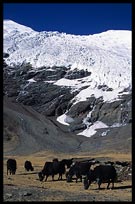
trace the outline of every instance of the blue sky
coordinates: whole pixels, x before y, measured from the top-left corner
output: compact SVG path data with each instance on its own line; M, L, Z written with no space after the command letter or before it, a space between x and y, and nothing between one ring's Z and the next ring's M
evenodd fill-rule
M132 30L132 4L130 3L72 3L3 3L3 18L12 20L23 25L25 25L37 31L56 31L63 32L71 34L84 35L98 33L103 32L107 30Z

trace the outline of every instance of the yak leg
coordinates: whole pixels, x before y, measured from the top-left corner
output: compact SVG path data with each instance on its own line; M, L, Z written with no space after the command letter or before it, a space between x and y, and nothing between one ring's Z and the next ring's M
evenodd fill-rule
M46 175L45 182L47 181L48 175Z
M59 176L58 180L62 180L62 174L59 174Z
M99 190L102 182L100 179L96 179L98 180L98 188Z
M80 178L81 183L82 181L82 177L80 173L78 171L76 174L76 182L77 184L77 180Z
M54 181L54 175L52 175L52 181Z
M109 180L107 187L108 190L109 188L109 186L111 182Z
M112 181L112 189L114 189L114 181Z
M80 182L82 182L82 176L80 176Z

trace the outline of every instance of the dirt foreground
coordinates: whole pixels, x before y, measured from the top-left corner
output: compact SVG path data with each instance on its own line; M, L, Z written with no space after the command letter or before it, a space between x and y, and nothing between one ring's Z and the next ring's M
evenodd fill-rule
M40 152L32 155L24 156L4 156L4 160L3 183L3 201L132 201L132 181L128 180L115 183L115 188L112 190L107 190L106 188L107 184L102 184L101 187L103 189L99 190L97 188L97 184L93 183L88 190L84 190L82 181L77 183L73 180L73 182L69 183L66 182L65 175L62 181L58 181L58 175L55 176L55 180L54 182L50 176L46 182L40 182L37 174L42 168L45 162L46 161L50 161L54 158L59 158L59 160L65 158L76 158L76 155L72 155L56 154L52 152L45 152ZM103 154L98 155L90 155L95 158L114 161L118 160L123 161L131 161L131 155L127 154ZM15 158L17 162L17 170L15 175L7 175L6 164L7 158ZM30 160L34 167L34 172L26 172L24 168L24 164L25 160ZM77 155L78 158L88 158L90 154L84 153L86 154Z

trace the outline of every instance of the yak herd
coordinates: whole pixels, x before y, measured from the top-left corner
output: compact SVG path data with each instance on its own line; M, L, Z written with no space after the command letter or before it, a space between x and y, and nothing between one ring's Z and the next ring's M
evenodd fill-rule
M51 161L46 161L41 171L37 173L40 181L47 181L48 177L50 176L52 177L52 181L54 181L54 176L58 174L58 180L62 180L62 177L64 174L67 182L72 182L74 178L77 184L78 180L79 179L82 183L82 178L83 180L84 189L88 189L91 183L96 181L98 185L98 189L100 189L102 183L107 183L107 190L109 187L110 183L112 183L112 189L114 188L114 184L117 180L117 172L114 165L114 162L104 162L104 164L94 159L91 159L83 161L77 161L76 162L74 158L70 159L67 159L59 160L56 158ZM17 163L15 159L8 159L7 162L7 176L9 171L10 175L15 174L16 172L17 167ZM34 167L32 165L31 161L25 161L24 166L25 170L28 171L34 171ZM128 165L127 163L117 162L120 165Z

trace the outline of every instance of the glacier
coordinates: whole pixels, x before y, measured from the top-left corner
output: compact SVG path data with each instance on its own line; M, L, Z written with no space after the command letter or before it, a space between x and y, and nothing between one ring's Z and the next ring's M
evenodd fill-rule
M87 70L92 73L91 77L95 85L102 80L102 84L106 84L110 87L115 88L129 86L131 85L131 77L132 73L131 66L131 59L132 55L131 44L131 39L132 35L131 31L123 30L110 30L102 33L90 35L73 35L64 33L54 32L45 32L47 31L38 32L10 20L4 20L3 27L4 25L3 48L4 52L8 53L10 56L6 59L6 63L10 65L19 64L26 62L30 62L32 66L36 68L44 66L48 67L57 66L69 66L73 69L83 69Z
M46 31L38 32L24 25L21 25L11 20L3 20L3 52L9 54L9 57L5 59L5 62L12 67L25 63L29 63L32 65L32 69L36 72L41 67L49 69L54 66L62 67L66 67L70 70L86 70L91 73L90 76L87 76L80 79L70 79L62 78L58 80L49 81L47 82L62 87L63 86L71 87L72 93L80 89L79 93L72 99L73 106L80 101L84 101L93 95L97 98L102 97L104 101L108 101L111 102L119 99L120 94L128 94L132 89L132 32L129 30L108 30L101 33L89 35L77 35L62 33L55 31ZM56 119L63 124L68 125L68 122L64 119L68 118L65 113ZM107 89L99 88L99 86L107 86L112 91L107 91ZM35 79L28 79L28 83L36 83ZM87 135L86 131L83 132L85 136ZM96 124L92 125L95 129ZM98 122L99 125L102 122ZM105 127L104 123L103 127Z

